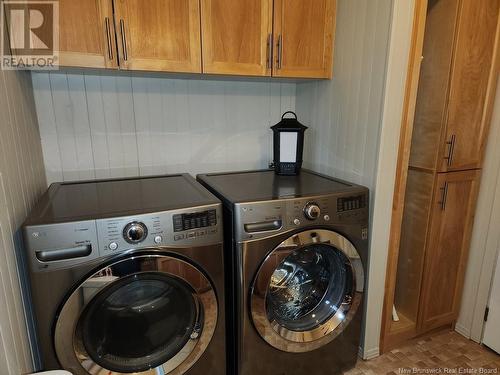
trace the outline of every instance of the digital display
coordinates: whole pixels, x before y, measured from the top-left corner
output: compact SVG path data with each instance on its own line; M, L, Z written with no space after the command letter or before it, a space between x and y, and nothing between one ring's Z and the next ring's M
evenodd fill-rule
M217 225L216 210L210 210L208 211L200 212L188 214L178 214L173 216L174 232L189 230Z
M339 198L337 201L337 212L341 212L353 210L362 208L366 207L367 201L366 203L366 198L365 194L360 196L348 197Z

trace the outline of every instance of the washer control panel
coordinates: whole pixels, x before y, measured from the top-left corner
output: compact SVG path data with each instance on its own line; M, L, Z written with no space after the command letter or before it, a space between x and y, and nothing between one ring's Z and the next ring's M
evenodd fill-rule
M204 246L222 241L221 221L221 211L220 206L215 205L210 207L182 210L140 215L132 217L124 217L96 220L100 251L101 255L138 248L165 246L177 246L181 247L192 246Z
M342 225L354 223L361 223L368 219L368 191L362 187L354 193L325 195L305 198L294 198L248 203L239 203L235 205L235 236L237 241L242 241L262 238L288 230L292 230L310 226L337 225Z
M222 222L222 207L220 203L215 203L197 207L130 216L108 218L43 225L23 226L25 242L32 269L41 272L69 267L103 257L130 250L153 248L194 248L219 244L223 243ZM181 218L181 226L178 225Z

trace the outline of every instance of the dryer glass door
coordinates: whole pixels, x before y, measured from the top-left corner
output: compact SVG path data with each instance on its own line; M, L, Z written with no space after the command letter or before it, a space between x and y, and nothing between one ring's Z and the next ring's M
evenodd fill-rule
M363 280L363 272L359 255L347 239L334 232L323 230L303 232L295 235L282 243L269 254L262 264L253 283L251 302L252 314L257 330L266 341L281 350L296 352L313 350L331 341L346 327L360 303Z
M213 334L217 317L217 304L215 294L211 284L204 274L193 265L175 257L164 255L138 255L119 261L99 270L83 282L64 304L56 325L55 336L56 351L61 364L68 369L83 368L87 373L94 374L151 373L151 369L158 369L157 373L167 373L176 369L180 375L191 367L206 348Z
M122 278L105 288L92 299L82 313L77 330L81 330L84 346L91 358L104 368L118 372L138 372L163 364L175 356L196 333L199 322L199 306L193 290L186 282L173 276L155 272L143 272Z

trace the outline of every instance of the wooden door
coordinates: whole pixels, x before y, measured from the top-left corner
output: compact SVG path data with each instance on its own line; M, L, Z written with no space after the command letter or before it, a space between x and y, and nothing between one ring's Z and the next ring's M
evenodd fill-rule
M273 4L272 0L248 0L244 1L224 0L201 0L201 15L203 58L203 73L228 74L259 76L270 76L272 60L272 20Z
M475 206L480 174L480 170L469 170L471 171L453 172L438 174L431 214L430 231L426 248L425 273L423 283L421 300L420 329L422 333L438 327L453 323L458 315L470 239L472 229Z
M299 0L274 0L274 55L273 76L282 77L313 78L331 78L333 74L333 46L335 27L336 0L317 0L313 1Z
M446 122L446 131L441 171L472 169L481 167L482 160L490 121L498 75L498 57L495 58L495 50L500 0L462 0L456 37L455 51L450 83L450 94L448 108L448 118Z
M118 47L120 55L120 69L151 71L186 72L201 73L200 11L198 0L115 0L115 20L118 37Z

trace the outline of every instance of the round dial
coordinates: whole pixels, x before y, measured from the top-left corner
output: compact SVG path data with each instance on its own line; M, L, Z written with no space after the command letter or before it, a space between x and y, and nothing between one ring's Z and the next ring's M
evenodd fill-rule
M125 226L123 232L123 236L126 241L131 244L136 244L143 241L147 236L148 233L146 225L140 222L131 222Z
M320 216L321 212L320 207L315 203L309 203L305 206L304 210L304 214L306 218L310 220L314 220L318 218Z

